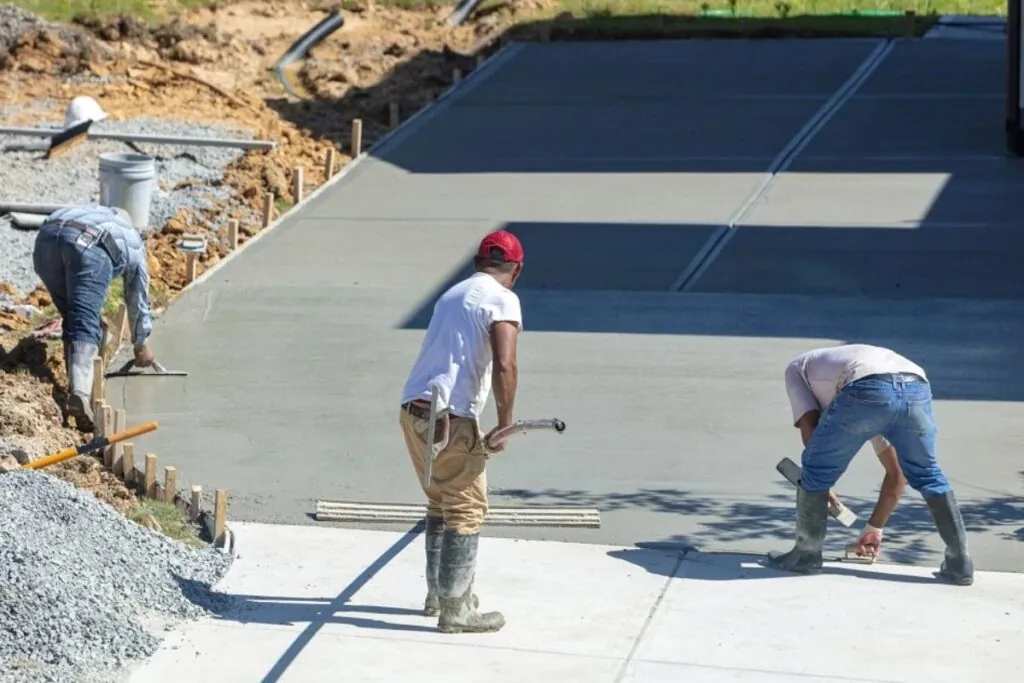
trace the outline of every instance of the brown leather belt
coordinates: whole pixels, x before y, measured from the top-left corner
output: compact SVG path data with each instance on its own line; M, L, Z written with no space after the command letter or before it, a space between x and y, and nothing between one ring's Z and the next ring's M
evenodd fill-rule
M91 236L96 240L94 243L99 245L103 250L111 259L115 266L122 261L124 257L121 251L113 237L108 230L102 230L92 225L87 224L71 219L51 221L49 224L61 228L66 227L78 230Z
M408 402L402 405L402 409L417 418L427 420L430 416L430 411L429 404L421 403L413 401L415 402Z

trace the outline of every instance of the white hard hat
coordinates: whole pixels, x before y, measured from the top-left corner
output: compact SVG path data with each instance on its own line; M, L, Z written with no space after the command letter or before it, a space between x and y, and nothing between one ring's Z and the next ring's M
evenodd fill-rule
M66 111L65 120L65 128L84 122L85 120L100 121L104 119L108 116L93 98L86 96L78 96L71 101Z

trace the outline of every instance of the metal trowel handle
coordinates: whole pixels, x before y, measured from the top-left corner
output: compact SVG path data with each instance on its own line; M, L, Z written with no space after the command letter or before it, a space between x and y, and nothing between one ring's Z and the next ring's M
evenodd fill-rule
M489 448L493 448L493 442L500 441L518 433L524 434L530 431L545 430L552 430L558 433L563 433L566 427L565 422L557 418L547 419L521 420L492 434L486 445Z

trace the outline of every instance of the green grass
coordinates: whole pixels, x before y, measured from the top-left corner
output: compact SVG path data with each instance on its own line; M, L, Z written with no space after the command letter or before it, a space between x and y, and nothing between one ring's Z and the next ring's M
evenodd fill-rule
M157 22L170 19L178 11L219 4L214 0L168 0L155 2L144 0L18 0L13 3L52 21L66 22L76 17L101 18L123 14L134 15L151 22Z
M959 14L989 16L1006 16L1006 0L560 0L554 9L543 14L548 17L568 10L578 20L596 20L605 24L613 17L649 21L654 17L733 17L787 19L806 16L835 17L861 12L884 12L901 13L910 9L922 16L928 15ZM230 4L230 0L165 0L158 2L143 0L21 0L15 3L51 20L67 21L77 16L103 17L126 13L135 15L152 22L166 21L182 10ZM432 8L455 4L454 0L376 0L380 4L412 8ZM361 0L323 0L319 8L325 10L338 7L344 12ZM498 0L486 0L481 6L493 6L501 4Z
M193 547L202 547L207 545L199 536L199 530L186 521L181 511L175 504L150 500L142 500L141 505L128 513L128 518L138 523L150 514L157 521L161 528L160 532L172 539Z
M711 16L773 18L803 15L832 16L883 12L901 14L911 9L920 15L939 14L1005 15L1007 3L1003 0L726 0L560 0L557 12L568 11L578 18L593 16L618 16L622 17L659 15L664 16Z

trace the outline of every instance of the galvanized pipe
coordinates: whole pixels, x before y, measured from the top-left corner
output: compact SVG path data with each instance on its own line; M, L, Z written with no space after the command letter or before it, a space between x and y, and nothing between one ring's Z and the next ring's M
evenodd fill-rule
M194 146L226 147L255 150L262 150L275 149L276 141L224 139L216 138L199 138L164 136L117 133L89 132L88 137L94 139L102 139L126 142ZM51 137L64 131L59 129L52 129L8 127L0 127L0 135L13 135L43 137Z

